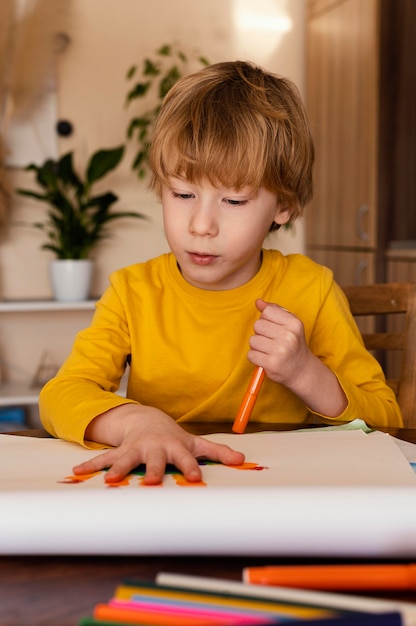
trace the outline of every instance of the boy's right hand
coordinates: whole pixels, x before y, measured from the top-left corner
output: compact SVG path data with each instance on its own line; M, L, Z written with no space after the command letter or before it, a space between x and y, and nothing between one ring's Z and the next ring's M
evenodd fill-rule
M220 462L226 465L237 465L244 462L244 455L225 445L212 442L202 437L193 435L187 432L168 415L161 411L152 407L130 403L116 407L97 417L89 424L84 439L110 445L114 447L85 462L73 467L74 473L80 475L109 468L105 480L109 483L121 481L133 468L143 463L147 466L143 482L148 485L158 484L162 481L167 463L175 465L183 474L187 481L196 482L201 481L201 470L196 459L203 458Z

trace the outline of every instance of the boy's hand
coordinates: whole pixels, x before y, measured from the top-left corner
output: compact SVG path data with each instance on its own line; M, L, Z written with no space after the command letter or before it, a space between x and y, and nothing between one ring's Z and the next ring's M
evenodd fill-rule
M255 335L249 340L251 349L248 355L249 360L256 365L260 365L266 370L268 378L289 387L298 376L314 357L307 346L304 334L303 323L294 315L284 308L272 303L268 303L260 299L256 301L256 305L261 314L260 318L254 324Z
M148 485L158 484L163 480L166 464L174 464L183 474L186 480L193 482L201 481L201 470L196 459L203 458L221 462L226 465L237 465L244 462L244 455L224 445L211 442L201 437L189 434L168 415L157 409L135 404L126 404L110 410L96 418L89 426L86 433L86 439L117 446L73 468L75 474L89 473L109 468L105 480L109 483L121 481L133 468L142 463L146 464L144 483Z
M297 317L281 306L258 299L256 305L261 314L259 319L254 324L255 335L251 336L248 358L254 365L263 367L269 379L284 385L299 397L309 409L327 417L336 417L342 414L347 406L347 398L334 373L315 355L310 350L306 342L303 324Z

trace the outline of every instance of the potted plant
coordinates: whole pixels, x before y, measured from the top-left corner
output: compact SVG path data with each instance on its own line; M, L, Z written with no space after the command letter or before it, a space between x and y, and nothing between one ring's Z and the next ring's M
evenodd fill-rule
M46 233L47 240L41 248L52 251L56 258L51 264L51 273L52 287L57 300L82 300L89 296L92 268L92 262L89 256L91 252L100 241L109 235L108 228L109 223L119 218L135 218L146 219L144 215L136 212L127 211L117 212L113 210L113 205L119 198L110 191L94 196L92 190L94 184L112 170L117 167L124 153L124 146L112 149L99 150L92 155L87 165L84 177L79 176L74 168L72 152L65 154L58 160L48 159L42 165L30 164L24 169L36 172L36 182L43 189L43 193L20 188L16 192L48 204L47 216L44 221L30 224ZM69 293L63 292L64 276L69 280ZM76 271L86 272L84 279L74 275Z

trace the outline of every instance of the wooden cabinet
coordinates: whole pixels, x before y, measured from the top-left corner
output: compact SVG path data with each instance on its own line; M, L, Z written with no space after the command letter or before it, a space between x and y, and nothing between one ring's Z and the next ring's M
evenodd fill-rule
M307 16L306 103L314 137L316 151L315 186L314 198L305 215L307 253L316 260L332 268L339 284L374 282L376 273L378 241L376 159L378 140L378 65L377 61L379 0L347 0L339 2L318 0L308 3Z
M342 247L336 248L321 248L317 247L311 251L310 255L316 262L334 269L336 281L341 285L366 284L374 283L374 275L375 255L373 251L343 249Z
M387 266L387 280L390 282L416 282L416 247L412 249L391 249L386 252ZM416 206L415 208L415 214L416 212Z
M306 32L306 102L316 147L315 186L314 200L305 212L307 254L333 269L336 280L341 284L356 284L387 280L387 252L392 241L409 239L409 246L414 245L416 238L416 64L416 39L413 34L416 23L416 3L411 0L308 0Z
M306 32L306 102L316 148L315 184L314 199L305 212L307 254L316 261L331 268L339 285L364 284L375 282L416 281L416 36L416 0L308 0ZM390 354L383 364L388 376L398 377L400 362L396 354ZM399 331L405 322L403 317L394 315L394 319L384 319L384 328ZM359 321L361 330L371 330Z

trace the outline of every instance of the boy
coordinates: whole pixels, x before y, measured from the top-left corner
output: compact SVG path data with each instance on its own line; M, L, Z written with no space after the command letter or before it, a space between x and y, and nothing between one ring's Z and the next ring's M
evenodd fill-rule
M98 305L91 326L77 335L72 352L56 377L43 388L40 401L42 423L51 434L94 448L112 448L74 469L74 473L86 473L109 467L106 481L118 481L139 463L146 463L146 484L158 484L162 479L166 463L174 463L190 482L201 478L197 457L206 457L229 465L243 462L243 454L188 433L179 425L188 421L233 421L255 365L262 366L267 374L251 418L255 422L292 422L303 426L314 421L348 421L359 418L378 426L403 426L399 408L376 360L365 349L341 289L334 283L331 271L300 255L282 256L278 251L261 249L266 233L298 218L312 195L313 142L302 103L294 84L243 61L218 63L181 79L167 95L155 127L151 151L152 187L162 202L165 232L172 253L117 271ZM127 362L131 366L126 399L115 394Z

